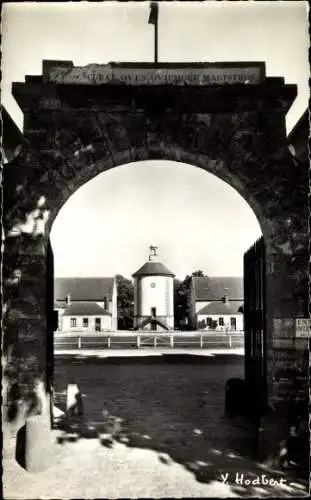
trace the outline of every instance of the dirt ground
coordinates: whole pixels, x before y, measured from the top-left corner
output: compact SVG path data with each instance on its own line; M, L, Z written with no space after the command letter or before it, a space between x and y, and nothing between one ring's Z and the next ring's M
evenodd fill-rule
M55 465L41 474L41 482L28 473L15 470L15 475L25 475L29 478L24 480L24 487L28 484L28 496L18 496L20 485L15 484L14 496L9 496L13 486L8 488L6 498L38 498L38 494L45 498L84 498L157 497L178 497L305 496L306 492L300 484L295 489L280 471L268 471L252 459L255 436L254 430L241 419L227 419L224 414L225 381L230 377L243 377L244 357L232 354L219 354L215 356L180 355L106 358L78 356L58 356L55 360L55 401L58 408L65 409L67 383L77 383L82 393L83 416L73 417L54 433L59 465ZM235 481L242 473L246 479L262 478L264 473L278 482L283 476L283 486L250 485ZM224 477L229 478L224 485Z

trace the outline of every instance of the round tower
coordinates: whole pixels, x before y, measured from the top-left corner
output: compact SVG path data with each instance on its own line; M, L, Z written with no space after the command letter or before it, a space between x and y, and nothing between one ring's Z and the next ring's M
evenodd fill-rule
M150 246L149 260L137 271L132 275L134 279L134 325L135 329L159 330L170 330L174 328L174 274L171 272L159 261L159 257L157 252L158 248L154 246Z

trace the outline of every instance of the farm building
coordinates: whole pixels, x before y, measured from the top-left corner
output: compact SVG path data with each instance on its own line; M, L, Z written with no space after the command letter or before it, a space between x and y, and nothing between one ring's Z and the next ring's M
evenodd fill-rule
M116 279L112 277L103 277L99 278L55 278L54 287L54 294L55 300L54 309L58 311L58 331L65 332L79 332L90 333L95 332L117 330L117 292Z
M190 284L189 295L189 324L192 329L240 330L243 330L243 277L196 277L192 276Z

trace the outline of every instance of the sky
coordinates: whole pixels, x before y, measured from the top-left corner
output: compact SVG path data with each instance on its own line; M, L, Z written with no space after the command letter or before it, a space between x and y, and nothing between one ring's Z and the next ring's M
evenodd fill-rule
M115 168L101 174L84 185L64 204L52 227L51 239L56 260L56 274L64 276L84 275L86 269L89 276L116 274L122 274L129 278L148 258L150 245L158 245L160 259L177 277L183 279L188 273L200 269L210 276L238 276L243 274L243 253L261 234L260 227L252 210L244 199L231 187L223 181L199 168L184 164L162 160L136 163Z
M243 275L243 253L261 233L255 216L245 201L228 185L214 176L194 167L170 162L153 161L143 164L133 164L116 168L100 175L79 189L66 203L59 213L53 226L51 235L55 261L55 274L59 276L86 276L122 274L129 276L147 260L149 244L159 245L162 260L179 278L198 268L210 275ZM307 107L309 98L308 29L307 2L299 1L257 2L161 2L159 16L159 62L266 61L266 76L284 76L286 83L297 83L298 95L287 116L287 128L289 132ZM138 61L147 62L153 60L153 26L148 24L149 2L60 3L4 3L2 14L2 65L1 102L22 130L22 113L11 94L12 81L24 81L25 74L41 74L42 59L71 60L77 65L115 61ZM160 190L152 189L156 184Z

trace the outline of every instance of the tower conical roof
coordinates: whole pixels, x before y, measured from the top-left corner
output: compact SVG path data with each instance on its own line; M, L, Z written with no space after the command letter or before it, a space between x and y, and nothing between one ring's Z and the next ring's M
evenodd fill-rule
M174 277L175 275L164 266L161 262L149 261L148 261L137 271L132 275L133 277L146 276L160 275L161 276L169 276Z
M150 251L149 260L139 269L132 275L133 277L148 276L169 276L174 277L175 275L164 266L158 259L157 248L159 247L150 246Z

